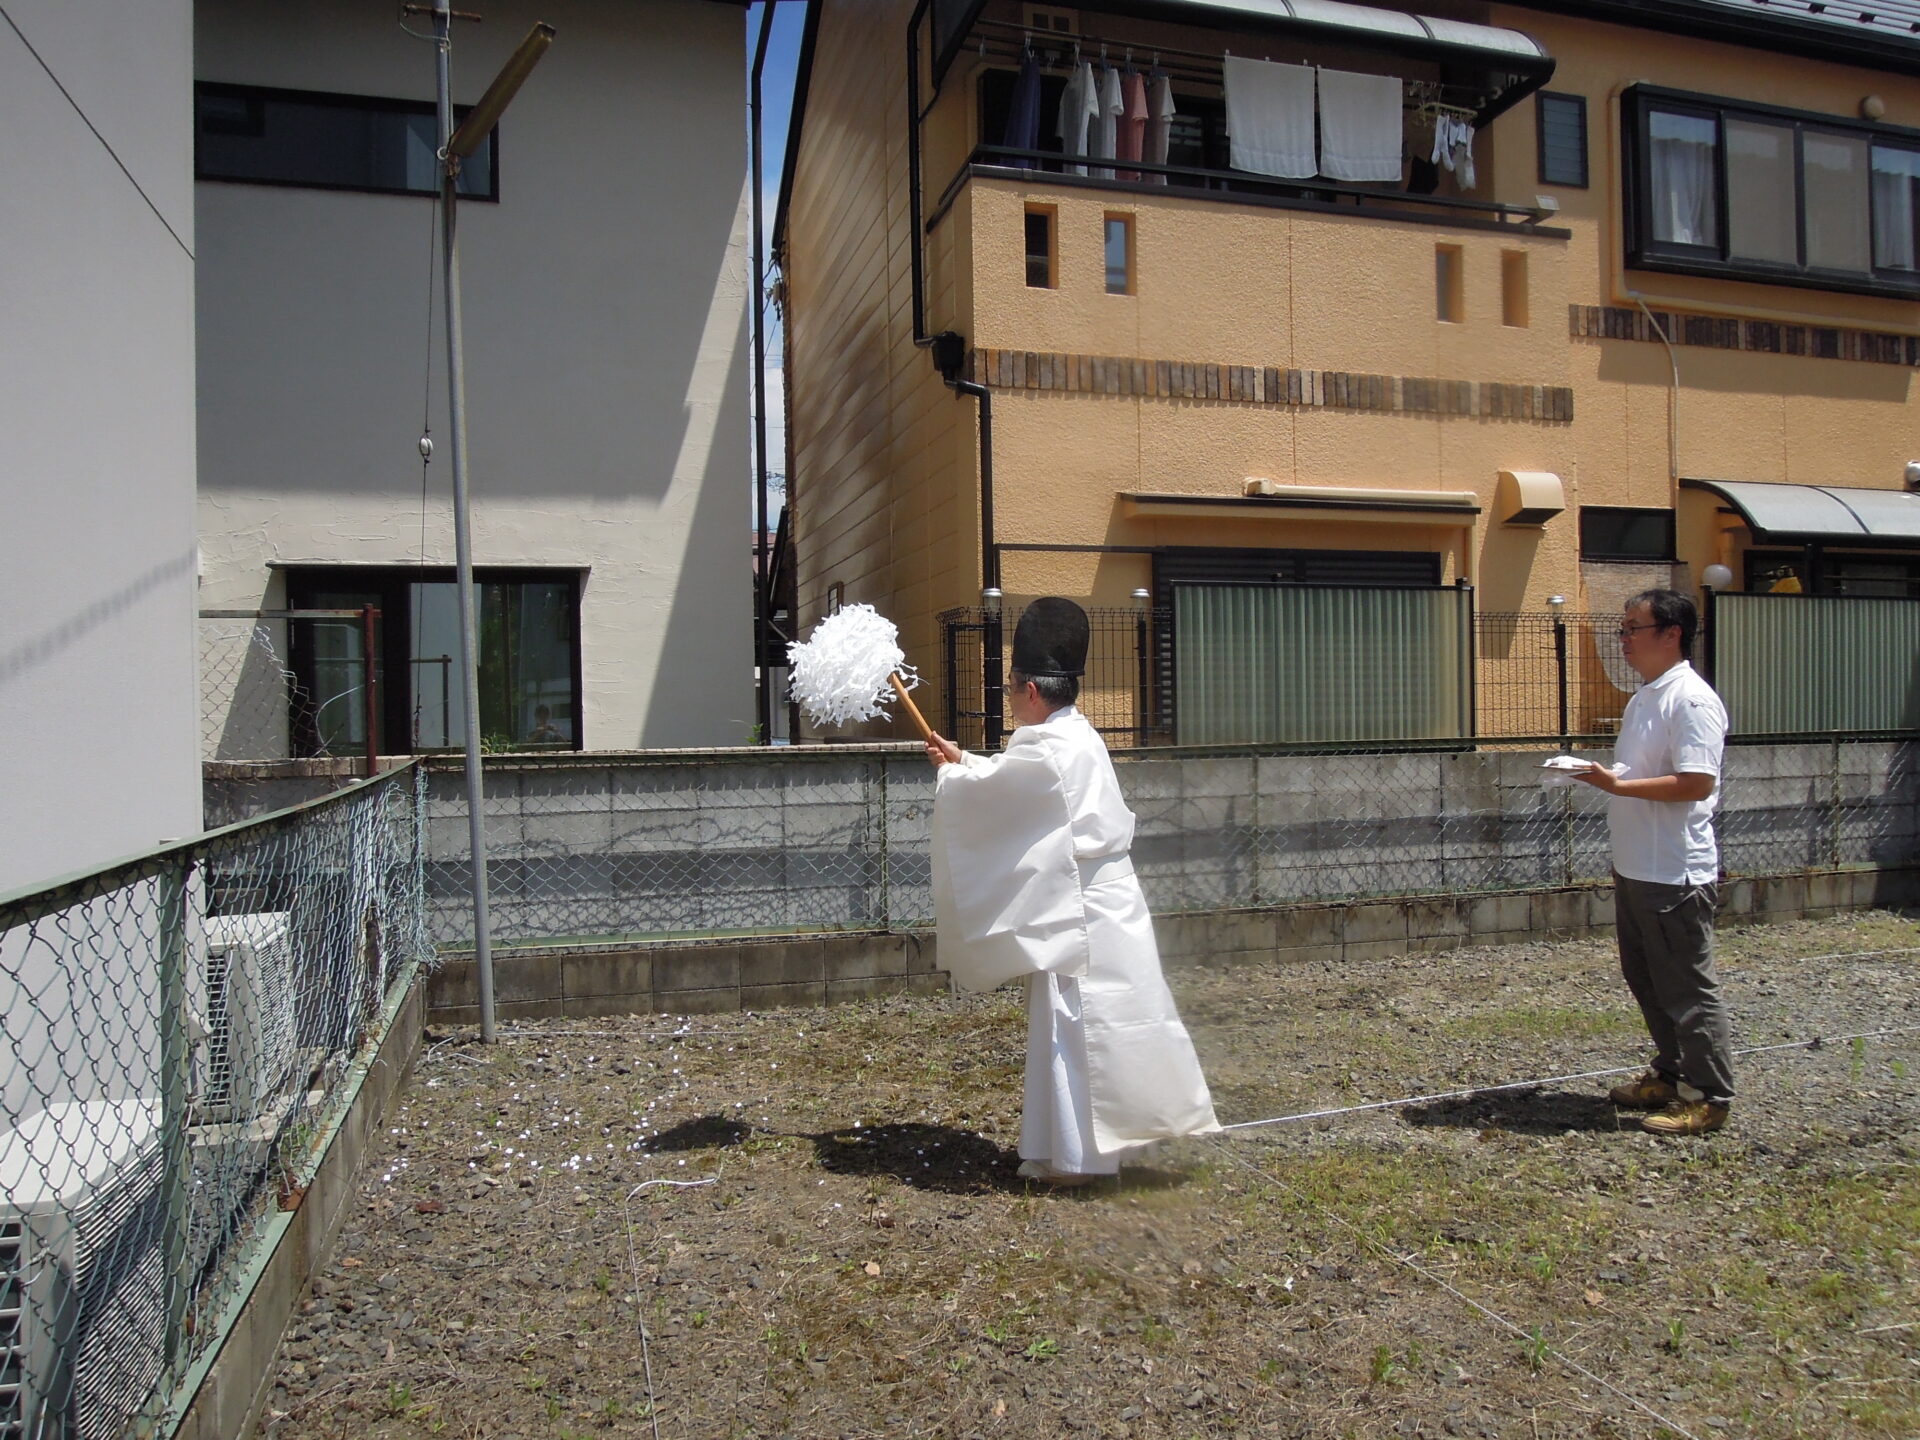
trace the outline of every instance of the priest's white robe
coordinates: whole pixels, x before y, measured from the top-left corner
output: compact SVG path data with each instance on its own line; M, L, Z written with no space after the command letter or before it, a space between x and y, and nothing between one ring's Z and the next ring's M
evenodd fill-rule
M1029 1049L1020 1154L1065 1172L1114 1174L1122 1151L1150 1141L1219 1129L1195 1052L1163 977L1149 913L1129 857L1136 819L1125 805L1104 741L1080 712L1069 705L1042 723L1019 727L998 756L969 755L938 770L933 830L933 875L941 962L961 990L984 990L1021 976L1029 977Z

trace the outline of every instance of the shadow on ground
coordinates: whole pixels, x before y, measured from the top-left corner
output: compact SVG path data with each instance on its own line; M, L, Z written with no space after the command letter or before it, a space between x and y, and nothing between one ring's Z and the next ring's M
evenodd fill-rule
M1557 1135L1569 1131L1616 1131L1627 1127L1605 1096L1543 1089L1475 1095L1404 1108L1400 1112L1407 1123L1417 1126L1492 1129L1527 1135Z
M975 1133L945 1125L912 1123L851 1127L813 1134L765 1130L722 1115L704 1115L681 1123L648 1140L646 1148L655 1153L725 1150L739 1146L758 1135L806 1140L815 1146L820 1167L833 1174L856 1176L888 1176L915 1189L949 1194L1014 1193L1047 1189L1018 1177L1019 1154ZM1121 1179L1061 1193L1091 1194L1178 1188L1190 1178L1182 1171L1144 1165L1127 1167Z

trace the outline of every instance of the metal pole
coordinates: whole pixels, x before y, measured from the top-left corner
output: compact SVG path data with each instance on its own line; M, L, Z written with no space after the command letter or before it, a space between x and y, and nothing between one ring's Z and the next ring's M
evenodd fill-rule
M1567 747L1569 736L1568 634L1565 622L1556 615L1553 620L1553 629L1557 676L1558 735L1562 749Z
M770 560L767 542L768 506L766 442L765 351L765 263L762 214L762 76L775 8L773 0L764 0L762 24L753 59L750 84L751 134L752 318L755 481L756 526L755 531L754 647L756 678L756 719L759 745L772 745L772 702L770 669L766 663L772 597L768 588Z
M379 741L378 732L378 705L376 671L375 633L379 611L377 607L367 605L361 612L363 655L363 683L366 773L368 779L378 774Z
M466 428L456 221L457 164L449 157L443 161L441 178L442 266L448 361L450 438L453 487L459 634L465 716L465 770L469 820L475 960L482 1041L489 1044L495 1041L493 983L488 904L487 856L484 825L484 780L481 762L475 614L466 463ZM434 0L438 132L443 152L454 131L450 79L450 29L452 17L449 0Z
M195 856L191 852L171 858L156 877L160 1024L161 1143L165 1176L166 1211L163 1231L165 1368L176 1376L184 1369L183 1339L192 1281L189 1262L190 1190L189 1102L191 1049L185 1026L187 999L185 969L187 961L186 926L187 888Z

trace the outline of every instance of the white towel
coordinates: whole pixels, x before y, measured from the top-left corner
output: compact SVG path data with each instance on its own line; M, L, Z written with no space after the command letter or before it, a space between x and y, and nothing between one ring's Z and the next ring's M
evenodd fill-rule
M1231 145L1231 164L1238 169L1285 178L1305 178L1315 174L1314 137L1314 72L1311 68L1226 56L1223 63L1226 119Z
M1402 173L1402 114L1401 81L1396 77L1322 69L1319 73L1319 111L1321 131L1319 172L1329 178L1348 181L1399 181Z

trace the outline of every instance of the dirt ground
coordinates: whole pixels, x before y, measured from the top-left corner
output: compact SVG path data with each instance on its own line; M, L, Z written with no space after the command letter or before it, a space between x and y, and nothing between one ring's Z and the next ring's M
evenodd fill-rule
M1114 1181L1066 1194L1035 1191L1014 1176L1024 1025L1020 994L897 999L822 1010L506 1028L490 1049L469 1032L433 1035L369 1167L337 1252L290 1328L265 1430L274 1437L395 1436L943 1437L1480 1436L1920 1436L1920 955L1920 925L1877 913L1725 933L1720 953L1740 1047L1773 1047L1743 1056L1733 1126L1713 1138L1661 1142L1617 1121L1600 1080L1550 1078L1637 1065L1641 1033L1605 940L1473 949L1345 967L1179 969L1170 975L1227 1124L1518 1080L1542 1085L1270 1124L1160 1147Z

